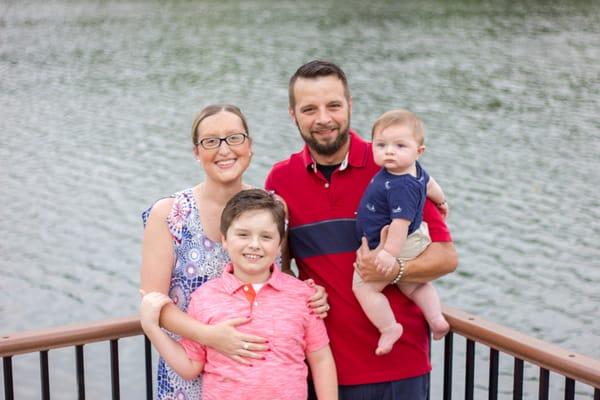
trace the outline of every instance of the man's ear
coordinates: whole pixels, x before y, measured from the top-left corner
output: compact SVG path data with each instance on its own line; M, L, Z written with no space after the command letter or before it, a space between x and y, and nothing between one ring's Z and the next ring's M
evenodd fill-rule
M293 122L296 124L296 118L294 109L290 106L289 108L288 106L288 112Z

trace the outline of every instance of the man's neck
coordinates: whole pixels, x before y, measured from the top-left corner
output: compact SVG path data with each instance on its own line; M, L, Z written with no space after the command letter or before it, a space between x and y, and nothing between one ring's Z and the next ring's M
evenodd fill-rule
M311 156L316 163L322 165L338 165L342 163L346 156L348 152L350 145L350 139L348 139L344 145L340 147L340 149L331 155L325 155L318 153L309 147L309 149Z

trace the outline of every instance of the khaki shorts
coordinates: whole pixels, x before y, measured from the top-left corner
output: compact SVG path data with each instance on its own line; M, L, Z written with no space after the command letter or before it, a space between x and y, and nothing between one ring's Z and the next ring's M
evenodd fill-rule
M423 252L431 242L428 230L427 224L423 221L417 230L416 230L408 236L400 254L398 258L404 261L407 261L415 258ZM365 284L358 272L354 271L353 278L353 286ZM387 282L383 283L378 283L382 286L378 289L380 290L388 284ZM371 283L378 286L377 282Z

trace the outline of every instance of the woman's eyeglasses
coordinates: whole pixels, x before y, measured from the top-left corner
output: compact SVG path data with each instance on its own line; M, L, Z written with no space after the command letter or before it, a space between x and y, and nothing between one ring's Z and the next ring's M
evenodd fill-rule
M228 146L236 146L240 145L244 143L249 136L245 133L235 133L222 138L218 137L206 137L198 141L196 144L201 146L205 149L209 150L219 148L224 141Z

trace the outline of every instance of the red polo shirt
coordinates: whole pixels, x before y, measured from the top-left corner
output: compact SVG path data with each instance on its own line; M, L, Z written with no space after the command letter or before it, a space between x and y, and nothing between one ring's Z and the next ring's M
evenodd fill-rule
M291 256L295 259L302 279L311 278L326 289L331 309L325 321L337 369L339 384L350 385L392 381L421 375L430 371L428 348L428 329L420 309L395 287L388 286L384 291L390 302L396 318L404 326L404 333L391 352L383 356L375 356L379 333L363 312L352 291L353 264L356 250L361 244L355 234L356 211L364 191L373 176L380 168L374 162L370 144L351 131L349 153L339 169L332 174L330 182L318 171L307 147L289 158L274 165L266 180L265 188L274 191L286 201L289 211L289 242ZM424 221L428 223L432 241L451 241L450 234L435 206L427 200L424 211Z

